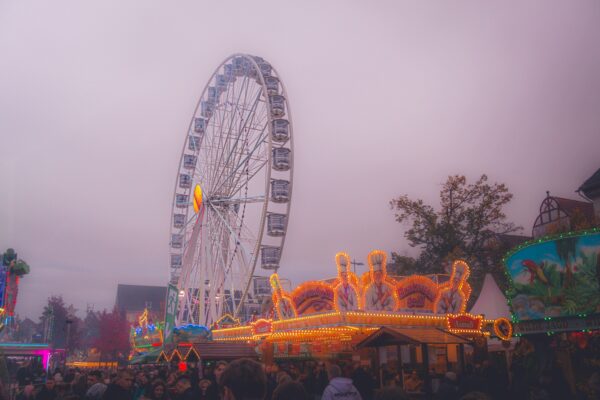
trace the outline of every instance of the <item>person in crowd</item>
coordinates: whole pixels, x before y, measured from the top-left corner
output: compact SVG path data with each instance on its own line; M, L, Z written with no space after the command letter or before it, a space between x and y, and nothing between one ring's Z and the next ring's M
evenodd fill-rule
M77 372L75 378L74 382L72 384L72 390L73 394L78 396L82 399L84 397L86 393L88 388L87 379L86 375Z
M315 374L316 378L315 389L315 400L320 400L326 387L328 386L329 382L324 362L319 362L316 369Z
M292 381L288 381L278 386L273 393L272 400L309 400L308 394L303 385L299 382Z
M107 388L102 398L104 400L132 400L133 396L132 390L134 379L132 372L128 370L122 370L118 372L118 373L114 383L110 383Z
M186 375L181 375L177 380L175 387L176 397L175 395L175 400L196 400L198 395L192 386L190 378Z
M456 373L452 371L448 371L443 378L438 391L438 398L441 400L454 400L458 399L458 393L457 377Z
M354 385L360 393L363 400L371 400L373 397L373 393L376 386L376 383L374 379L371 374L366 371L363 366L359 365L354 369L354 371L351 376L350 376L352 380Z
M62 382L55 385L57 394L56 399L59 400L63 400L67 397L73 395L74 395L72 388L72 382L71 384L64 382Z
M404 380L404 389L408 392L421 392L423 387L423 381L419 376L416 370L413 370L411 374Z
M461 397L460 396L460 400L491 400L489 396L487 394L480 392L476 391L472 391L472 392L467 393Z
M54 379L48 378L42 388L38 393L35 398L37 400L55 400L58 395L56 387L56 383Z
M150 389L140 398L146 400L170 400L170 397L165 382L161 380L154 380L150 386Z
M107 388L107 386L103 380L102 372L98 370L93 370L88 374L87 379L87 383L88 387L84 397L85 400L101 400L103 395Z
M276 380L277 386L279 386L283 384L294 380L292 378L286 371L279 371L276 376Z
M214 370L209 370L207 374L206 378L210 380L211 384L208 386L207 393L207 397L210 399L219 399L220 397L219 384L220 378L223 373L229 364L225 361L221 360L216 363Z
M261 364L255 361L248 359L239 359L230 363L226 369L222 374L220 378L220 384L223 388L223 400L261 400L265 398L267 381L265 373Z
M215 382L213 383L220 384L220 378L223 373L229 364L225 361L222 360L217 362L214 370Z
M142 371L138 371L135 377L135 381L133 387L133 400L137 400L141 398L148 389L149 391L149 380L146 374Z
M316 390L316 383L315 368L314 364L310 363L305 366L305 367L302 373L300 374L299 381L303 386L307 393L308 397L312 400L314 399Z
M26 383L23 387L21 391L17 394L16 399L17 400L35 400L34 387L31 383Z
M28 362L18 368L17 373L16 371L16 376L19 387L21 388L25 386L30 382L33 380L33 375L31 366L30 362Z
M276 364L265 365L265 370L267 382L267 390L266 399L271 399L274 391L277 386L277 379L278 365Z
M409 400L410 398L403 389L397 386L388 386L390 387L385 387L377 391L377 392L374 398L376 400Z
M218 400L219 396L218 395L218 391L214 390L211 390L211 386L213 386L213 383L208 379L201 379L199 383L199 391L200 397L197 397L201 400Z
M322 396L322 400L332 400L336 399L353 400L362 400L361 395L353 384L351 379L349 378L342 377L342 372L340 367L335 364L330 364L327 368L327 373L329 380L329 384L325 389Z

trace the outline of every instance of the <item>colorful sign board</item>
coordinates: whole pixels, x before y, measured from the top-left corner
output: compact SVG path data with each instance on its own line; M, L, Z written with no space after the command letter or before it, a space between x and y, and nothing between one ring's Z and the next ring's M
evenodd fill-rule
M519 335L527 334L556 332L597 330L600 329L600 314L596 314L588 317L573 317L553 318L538 320L520 321L514 325L514 331L515 335Z
M427 276L414 275L397 279L387 275L385 253L376 249L369 254L369 263L370 269L359 278L349 269L350 265L349 259L340 263L340 254L349 257L344 253L337 253L336 260L338 267L338 277L329 281L309 281L302 284L289 294L282 289L277 273L270 276L273 302L278 319L287 319L336 311L343 312L352 312L356 311L422 314L453 314L464 313L472 289L467 281L469 274L469 266L464 260L453 261L450 279L439 284Z
M176 325L176 317L178 302L178 296L179 292L176 286L169 284L168 286L167 293L165 313L164 340L167 344L170 339L170 337Z
M545 240L539 240L525 245L510 253L505 260L505 267L511 279L511 287L507 294L513 315L517 320L533 320L593 313L600 311L600 232L596 230L586 233L576 233L559 235Z
M332 287L326 283L316 282L311 282L311 284L299 286L293 293L291 297L293 301L298 314L300 315L331 311L334 308L333 303L334 295Z

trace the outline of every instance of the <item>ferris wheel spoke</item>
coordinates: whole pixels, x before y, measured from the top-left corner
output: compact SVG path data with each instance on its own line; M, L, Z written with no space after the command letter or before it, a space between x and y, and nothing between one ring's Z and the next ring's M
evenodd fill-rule
M239 110L235 108L229 113L223 112L220 126L219 127L218 135L220 139L219 148L220 152L216 154L216 159L218 164L222 164L224 152L228 150L224 144L229 144L229 139L231 136L234 126L234 122L239 111ZM246 92L250 82L249 78L245 76L238 94L237 95L237 99L234 104L239 104L243 93ZM215 181L217 179L216 175L219 171L218 169L214 169L211 175L211 181ZM228 124L227 132L225 135L225 116L230 116L227 120ZM232 89L232 95L236 92ZM235 81L232 86L235 88Z
M214 211L227 231L227 234L234 236L234 243L229 242L229 247L231 251L229 251L223 269L226 276L232 276L237 277L238 275L244 277L248 276L249 268L246 263L240 264L235 264L235 258L236 254L240 254L242 260L248 260L248 253L243 244L246 240L242 239L239 235L236 235L227 219L217 211ZM237 282L237 278L232 280Z
M238 133L237 138L245 137L245 146L235 153L236 157L232 160L232 165L238 165L240 159L244 156L245 152L244 149L248 147L252 132L252 130L247 128L249 121L252 122L257 113L257 108L261 100L261 95L262 91L260 86L254 85L250 98L253 99L252 103L248 106L248 85L246 88L244 95L244 101L242 105L236 104L237 113L234 116L238 116L237 121L238 126L236 128ZM230 123L232 127L236 124L236 120L232 118Z
M234 142L231 147L226 159L225 164L229 165L232 160L237 160L242 157L243 155L243 147L238 150L238 145L243 135L245 126L252 115L254 115L260 98L260 93L256 97L250 109L248 114L242 123L242 118L240 118L240 122L242 125L237 129L238 133ZM221 179L224 173L225 173L225 169L221 169L221 173L219 175L216 179L217 185L222 185ZM233 126L233 120L230 125ZM246 134L245 137L249 136L249 134ZM237 166L237 161L235 163Z
M262 161L262 163L258 164L248 176L247 179L243 182L247 182L251 180L257 173L261 171L263 167L267 164L268 160L268 159ZM234 184L230 195L230 196L234 196L238 194L245 185L246 184L240 184L240 182L241 174L240 176Z
M240 177L243 176L246 171L239 172L241 168L249 162L252 158L261 148L261 146L264 142L268 133L265 126L259 138L256 142L254 146L242 160L234 167L232 169L229 174L223 181L226 182L234 178L235 178L235 182L239 181ZM254 173L252 176L256 175Z
M214 207L209 204L210 209L228 231L229 234L234 238L236 250L240 248L246 258L248 255L246 249L242 246L243 241L236 230L231 225L226 215L224 215Z

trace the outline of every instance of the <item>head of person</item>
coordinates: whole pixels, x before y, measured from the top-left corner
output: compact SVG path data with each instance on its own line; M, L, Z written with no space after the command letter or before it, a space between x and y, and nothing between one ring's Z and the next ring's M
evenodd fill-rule
M397 386L389 386L384 388L383 388L376 392L374 399L377 400L409 400L409 397L403 389Z
M199 383L200 389L204 390L208 389L208 388L211 384L210 380L206 379L202 379Z
M220 381L221 376L227 367L228 365L229 364L225 361L218 361L216 364L214 371L215 378L217 383L221 382Z
M93 386L95 384L103 381L101 371L97 370L94 370L89 373L87 377L87 382L89 386Z
M190 378L184 375L178 378L175 386L175 390L178 394L182 394L183 393L190 388L191 388L191 383Z
M226 369L221 375L220 384L223 388L223 400L261 400L265 397L267 386L267 380L261 364L255 361L248 359L238 359L229 364Z
M445 379L452 382L456 382L457 378L457 377L456 373L452 371L449 371L445 373Z
M148 383L148 379L145 373L141 371L138 371L136 375L136 383L143 386L147 384Z
M120 370L115 381L117 385L126 390L130 390L133 384L134 379L133 374L131 371L127 370Z
M274 391L272 396L272 400L308 400L309 398L307 393L304 387L301 383L293 381L289 381L282 384L277 387Z
M29 384L25 385L23 389L23 394L24 392L25 396L32 396L34 392L34 387L30 382Z
M285 371L278 371L276 375L276 382L279 386L280 385L286 382L291 381L293 380L289 374Z
M52 390L55 388L56 384L55 380L51 378L48 378L45 383L45 388L48 390Z
M327 367L327 371L328 379L331 380L342 376L342 372L340 367L336 364L331 363Z
M152 383L152 393L153 399L161 399L165 397L166 391L166 384L162 381L159 380Z

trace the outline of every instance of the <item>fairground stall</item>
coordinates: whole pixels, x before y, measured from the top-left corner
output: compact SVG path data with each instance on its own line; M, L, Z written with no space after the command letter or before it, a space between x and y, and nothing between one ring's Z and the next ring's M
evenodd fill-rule
M396 278L386 275L386 252L375 250L368 254L369 271L359 277L351 271L349 254L341 253L336 254L337 277L329 280L305 282L289 293L283 290L276 272L271 277L273 311L271 316L242 325L230 317L226 327L216 326L211 332L214 342L247 343L254 346L265 363L288 359L332 359L357 363L373 367L385 366L408 371L414 369L419 369L427 382L431 372L438 374L451 370L459 371L464 364L465 345L476 348L485 348L486 338L492 335L507 341L512 335L512 323L506 319L489 320L480 315L474 315L464 312L472 290L468 282L469 266L465 261L458 260L453 263L451 275L412 276Z
M590 377L600 366L600 229L592 229L585 231L562 233L537 239L516 248L505 257L505 268L510 281L508 297L513 319L515 334L520 340L515 350L512 362L513 374L513 384L525 388L536 383L542 376L566 380L572 393L589 391Z

